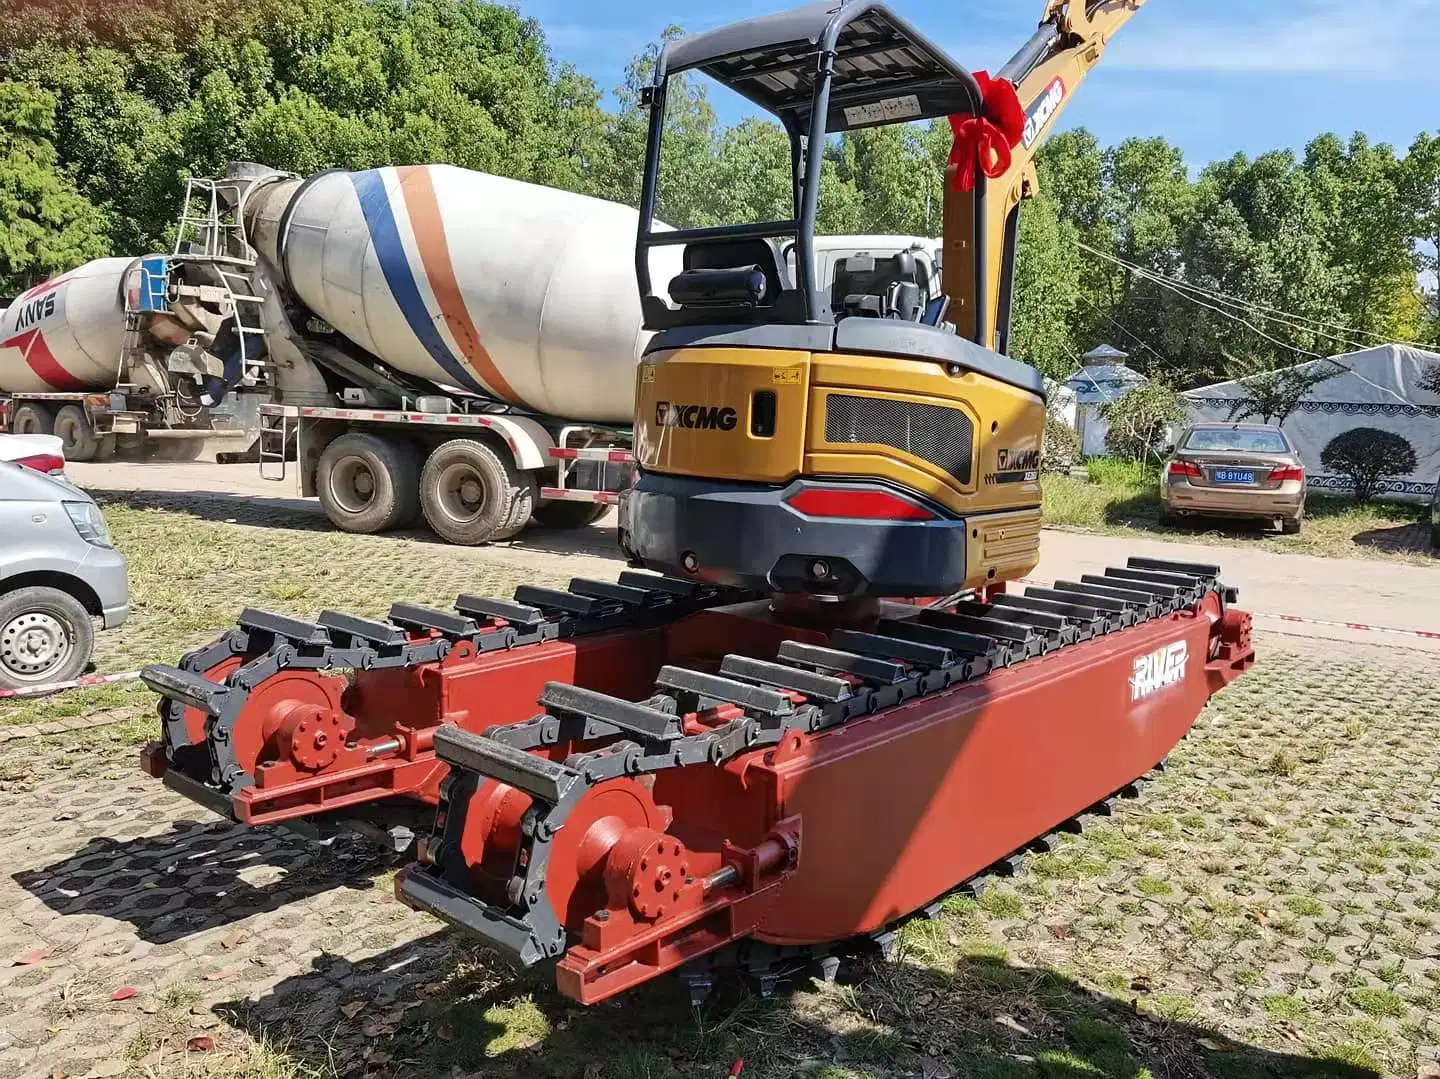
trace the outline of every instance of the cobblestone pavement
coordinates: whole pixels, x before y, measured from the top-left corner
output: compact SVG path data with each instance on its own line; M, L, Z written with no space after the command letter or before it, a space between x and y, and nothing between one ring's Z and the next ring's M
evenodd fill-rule
M1170 1075L1414 1075L1429 1046L1440 1043L1440 787L1440 678L1393 652L1268 637L1261 666L1216 700L1147 796L975 901L950 901L943 919L907 929L900 960L848 986L806 987L774 1003L740 999L693 1014L667 985L649 987L620 1005L582 1012L555 997L540 978L499 971L434 922L397 904L389 890L394 866L357 841L320 848L283 832L236 829L137 773L133 749L110 730L79 731L0 746L0 1077L373 1074L468 1074L606 1077L724 1075L741 1055L749 1076Z

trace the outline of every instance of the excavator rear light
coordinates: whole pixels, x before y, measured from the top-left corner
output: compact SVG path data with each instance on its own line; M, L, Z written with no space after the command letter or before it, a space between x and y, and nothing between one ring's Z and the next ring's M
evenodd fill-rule
M786 502L792 509L811 517L920 522L936 520L937 515L924 507L894 494L885 491L864 489L806 488L787 498Z

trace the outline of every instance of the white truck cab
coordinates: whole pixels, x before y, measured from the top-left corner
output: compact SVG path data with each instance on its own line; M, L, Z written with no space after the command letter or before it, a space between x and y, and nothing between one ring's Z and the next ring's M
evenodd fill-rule
M930 283L926 300L939 295L940 283L942 240L912 236L876 234L863 235L815 236L814 241L818 285L823 290L828 290L834 280L837 263L841 260L852 256L890 257L904 251L912 251L929 274ZM792 280L795 269L795 251L793 243L786 245L784 252L785 263Z

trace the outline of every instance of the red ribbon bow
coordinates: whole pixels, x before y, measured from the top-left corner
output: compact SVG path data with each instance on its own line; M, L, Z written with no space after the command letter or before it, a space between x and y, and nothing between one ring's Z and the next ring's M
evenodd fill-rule
M954 137L947 169L951 176L951 190L968 193L976 187L977 169L992 179L1002 177L1012 164L1012 150L1023 138L1026 116L1013 83L1001 78L992 78L982 71L975 74L982 92L982 108L979 116L955 115L948 117Z

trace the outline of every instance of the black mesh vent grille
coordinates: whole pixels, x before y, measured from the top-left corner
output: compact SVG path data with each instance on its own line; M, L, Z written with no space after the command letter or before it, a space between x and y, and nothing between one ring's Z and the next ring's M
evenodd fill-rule
M899 449L939 467L963 484L971 483L974 432L972 423L965 413L955 408L838 394L827 396L825 437L828 443L883 445Z

